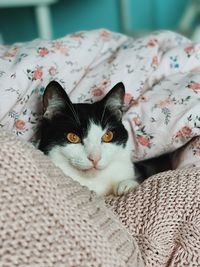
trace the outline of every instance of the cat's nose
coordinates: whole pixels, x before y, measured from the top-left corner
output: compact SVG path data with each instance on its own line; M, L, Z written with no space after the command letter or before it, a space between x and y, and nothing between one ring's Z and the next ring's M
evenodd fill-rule
M101 156L97 154L98 155L94 154L90 154L89 153L88 158L92 163L95 167L96 165L100 160L101 158Z

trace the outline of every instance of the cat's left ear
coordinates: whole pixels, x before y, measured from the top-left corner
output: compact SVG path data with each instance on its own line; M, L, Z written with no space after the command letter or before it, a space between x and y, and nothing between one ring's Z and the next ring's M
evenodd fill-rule
M124 104L125 88L124 84L121 81L114 86L102 100L104 103L105 107L112 111L117 117L117 118L121 120L122 116L122 112Z

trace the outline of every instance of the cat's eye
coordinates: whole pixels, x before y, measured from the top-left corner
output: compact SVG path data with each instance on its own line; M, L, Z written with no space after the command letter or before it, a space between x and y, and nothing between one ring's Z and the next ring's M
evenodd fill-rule
M107 131L102 137L102 141L106 143L110 142L111 140L112 142L113 136L113 132L111 131Z
M66 136L69 142L75 144L80 143L80 137L74 133L71 132L66 135L68 136Z

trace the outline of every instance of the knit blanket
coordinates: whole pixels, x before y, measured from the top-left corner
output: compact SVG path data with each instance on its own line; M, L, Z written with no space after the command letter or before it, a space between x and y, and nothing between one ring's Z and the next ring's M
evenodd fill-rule
M0 130L0 233L0 266L3 267L71 267L113 267L143 266L142 260L138 246L136 242L119 222L112 212L107 209L102 199L100 199L93 193L82 187L77 183L64 175L60 169L56 168L52 162L39 151L30 145Z
M184 37L172 32L166 31L153 33L139 39L135 39L102 29L98 30L74 33L53 41L39 40L7 46L0 46L0 126L7 130L12 132L26 140L32 140L36 130L37 123L42 111L41 100L44 90L49 81L56 80L65 88L73 102L91 102L101 99L117 82L122 81L125 85L126 89L124 113L123 119L132 138L132 152L133 161L154 157L174 150L188 144L177 156L175 168L189 166L199 165L200 149L200 111L199 107L200 81L200 45L193 43Z
M98 197L93 193L62 173L49 159L31 145L0 129L0 249L0 266L5 267L44 267L59 267L63 266L72 267L145 267L175 267L196 267L200 265L200 170L195 168L182 170L171 171L157 175L147 180L134 191L125 196L118 198L110 196L106 199L107 207L104 199Z

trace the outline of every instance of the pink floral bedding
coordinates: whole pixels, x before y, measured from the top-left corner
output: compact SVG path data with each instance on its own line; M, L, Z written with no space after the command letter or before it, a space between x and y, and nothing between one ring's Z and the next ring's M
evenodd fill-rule
M157 32L137 40L123 35L102 29L93 31L75 33L53 41L39 40L8 46L0 46L0 126L29 141L33 139L39 117L41 113L41 97L48 82L55 79L64 86L72 101L77 102L89 102L98 100L117 82L122 81L126 88L124 121L132 137L133 157L134 161L159 155L166 152L172 151L188 143L178 156L177 167L192 166L197 165L200 161L200 106L200 44L195 44L184 37L170 31Z

